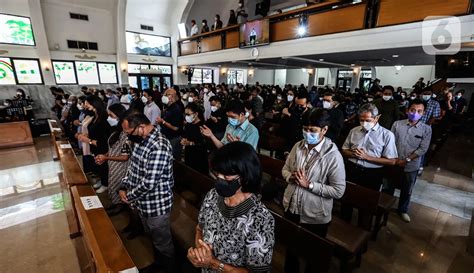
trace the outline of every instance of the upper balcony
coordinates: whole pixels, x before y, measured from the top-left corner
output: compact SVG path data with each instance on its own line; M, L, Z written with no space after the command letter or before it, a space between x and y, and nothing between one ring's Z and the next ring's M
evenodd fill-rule
M423 21L427 16L460 16L472 14L472 4L470 0L424 0L420 1L406 0L367 0L357 3L346 3L349 1L329 0L322 3L312 5L287 12L266 17L269 21L270 42L269 49L262 49L269 56L259 56L266 58L315 54L324 52L316 52L325 46L327 53L337 50L340 52L353 50L375 49L384 47L377 47L371 48L363 45L371 42L367 40L378 38L378 42L391 43L396 47L421 46L421 24L415 24L417 29L410 32L409 24ZM239 24L218 30L178 40L179 56L178 65L189 65L222 61L245 60L253 57L245 50L239 49ZM307 28L303 38L297 34L301 16L306 16ZM403 44L402 41L407 39L406 35L411 35L411 40L420 40L419 44L409 43ZM347 38L335 41L321 42L329 37L336 38ZM357 44L349 38L359 36ZM396 29L396 32L389 33L388 29ZM469 20L468 26L472 26L473 20ZM353 31L359 31L355 35ZM209 52L213 52L210 56Z

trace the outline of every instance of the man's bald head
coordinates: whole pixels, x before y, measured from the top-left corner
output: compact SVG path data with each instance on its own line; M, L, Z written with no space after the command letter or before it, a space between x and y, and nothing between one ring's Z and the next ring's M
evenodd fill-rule
M176 102L177 100L177 94L176 90L172 88L168 88L164 93L164 96L167 96L169 98L170 102L170 104Z

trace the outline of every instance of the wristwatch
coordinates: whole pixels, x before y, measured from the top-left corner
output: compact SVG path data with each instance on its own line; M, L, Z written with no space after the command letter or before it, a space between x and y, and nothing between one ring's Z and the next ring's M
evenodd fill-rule
M221 262L220 262L218 267L217 272L223 272L224 270L224 264Z
M412 161L411 158L406 158L406 162L411 162Z
M89 143L89 145L92 145L92 140L90 140Z
M308 188L311 192L313 190L314 186L315 185L311 182L308 186Z

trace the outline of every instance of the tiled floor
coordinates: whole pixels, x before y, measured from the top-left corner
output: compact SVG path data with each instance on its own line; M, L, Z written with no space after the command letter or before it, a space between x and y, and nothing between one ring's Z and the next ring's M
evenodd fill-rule
M35 140L37 146L12 150L0 151L0 240L1 244L0 273L35 272L39 273L60 272L76 273L80 271L78 260L73 241L68 236L68 229L65 214L58 199L59 187L56 174L60 169L59 163L53 161L48 137ZM364 254L361 268L354 271L360 273L472 273L474 269L474 257L465 254L466 240L470 222L469 218L473 205L473 194L420 179L415 188L411 210L412 222L409 224L402 222L396 214L392 213L387 227L382 229L376 242L370 241L368 252ZM122 238L133 259L138 267L145 266L153 257L146 237L139 237L133 240ZM123 228L127 221L126 215L119 215L111 218L118 230ZM334 259L332 272L338 272L338 263Z

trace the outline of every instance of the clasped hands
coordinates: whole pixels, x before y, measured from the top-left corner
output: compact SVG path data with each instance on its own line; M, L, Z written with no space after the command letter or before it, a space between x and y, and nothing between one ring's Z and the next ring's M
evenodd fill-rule
M367 161L369 157L368 155L363 148L354 148L353 150L352 148L353 155L357 158L361 160L365 160Z
M309 186L310 182L305 173L303 169L299 169L293 173L291 177L291 178L293 181L295 183L300 186L304 188L309 188Z
M211 268L211 266L217 262L217 261L213 254L211 245L206 243L200 239L199 240L199 246L193 247L195 248L191 247L188 249L187 259L196 267L203 268Z

